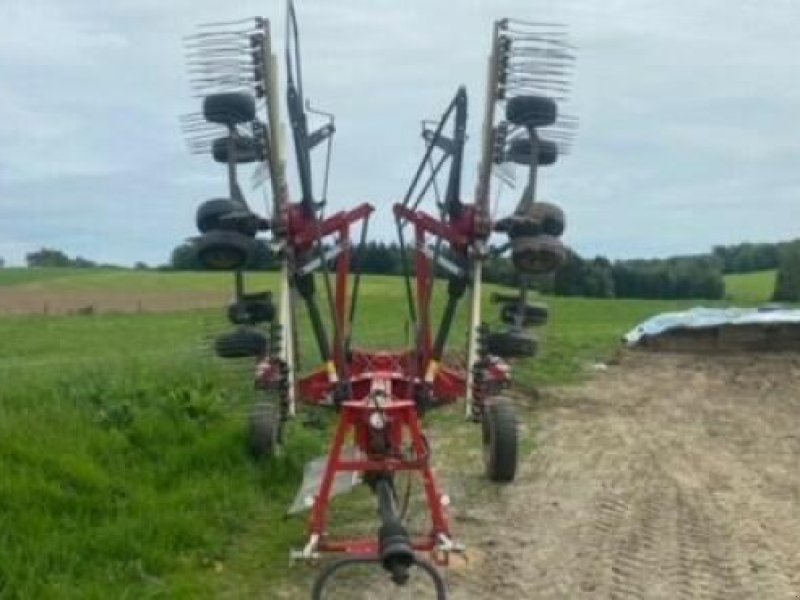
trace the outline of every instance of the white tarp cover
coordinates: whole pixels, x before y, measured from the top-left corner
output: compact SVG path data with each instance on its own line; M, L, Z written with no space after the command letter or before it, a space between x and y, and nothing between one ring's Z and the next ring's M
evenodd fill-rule
M697 307L685 311L662 313L650 318L637 326L623 337L623 341L630 346L637 344L645 336L654 336L670 330L681 328L699 329L727 325L742 325L800 323L800 309L768 308L713 308Z

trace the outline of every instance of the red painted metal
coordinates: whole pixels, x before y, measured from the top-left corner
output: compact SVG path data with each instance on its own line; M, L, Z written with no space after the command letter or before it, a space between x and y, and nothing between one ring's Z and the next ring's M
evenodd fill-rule
M470 243L483 236L481 222L473 205L466 205L456 220L447 223L418 210L413 211L400 204L394 205L394 214L413 224L415 231L415 261L420 343L416 350L368 352L355 349L346 357L344 343L349 336L351 325L349 321L350 228L359 221L368 219L374 208L365 203L352 210L340 212L318 221L299 204L292 204L286 210L287 242L297 255L306 254L326 236L336 235L342 250L336 262L334 361L339 375L347 375L349 397L338 405L339 419L319 491L313 499L309 528L312 536L318 536L316 551L376 555L380 552L377 538L335 540L328 533L328 517L334 480L340 471L357 472L368 478L370 473L383 474L405 471L415 472L421 478L430 515L430 528L427 534L410 541L416 551L430 553L432 559L440 564L447 564L447 553L439 550L443 538L450 539L450 527L446 508L448 501L439 488L431 464L430 449L422 431L419 408L414 400L432 354L431 301L434 278L434 265L424 250L427 236L439 237L449 242L454 250L466 257ZM466 394L467 366L442 364L431 381L433 405L442 405L454 402ZM311 405L334 405L338 382L331 380L325 365L297 380L298 400ZM268 360L258 366L256 384L267 387L277 384L281 375L279 366ZM510 369L501 361L488 368L489 382L507 382ZM359 459L344 458L343 450L351 441L359 450ZM378 415L383 419L383 427L379 426Z
M431 519L430 529L426 536L412 540L412 547L419 552L429 552L441 561L447 558L436 556L435 551L442 536L450 537L450 527L446 508L449 501L439 488L431 466L429 447L422 431L415 402L410 399L398 399L390 395L398 374L393 371L372 373L370 391L362 400L350 400L342 403L339 422L329 453L328 461L318 495L313 500L310 523L310 534L320 536L317 548L320 552L339 552L365 554L377 554L379 550L375 537L351 540L333 540L328 533L328 514L335 477L339 472L388 473L400 471L415 471L421 476ZM343 458L344 445L352 437L362 457L348 460Z
M412 352L395 353L387 352L367 352L354 350L348 363L353 399L362 400L368 394L372 380L376 373L392 372L391 385L392 397L412 398L415 378L414 356ZM433 396L436 403L441 405L455 402L465 394L467 374L465 368L457 365L445 365L440 368L433 382ZM333 404L332 395L335 385L330 382L327 372L324 368L320 368L298 380L298 396L304 402L314 405ZM490 381L508 381L508 370L496 365L490 371ZM264 369L264 373L273 374L273 369ZM269 380L262 378L261 385L267 385Z

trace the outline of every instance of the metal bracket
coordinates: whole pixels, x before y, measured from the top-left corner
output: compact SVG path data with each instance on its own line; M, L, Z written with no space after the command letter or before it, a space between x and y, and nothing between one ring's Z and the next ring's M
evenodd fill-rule
M332 122L321 127L315 131L309 134L306 140L306 145L309 151L327 139L335 132L335 128Z
M453 140L440 133L433 146L440 148L446 155L452 155L455 150L455 144ZM429 144L434 140L435 135L435 131L431 129L425 128L423 131L422 136L426 143Z
M327 250L322 257L317 257L307 262L296 270L296 275L306 275L311 273L320 267L324 261L329 261L338 256L344 249L341 244L336 244Z
M440 254L437 255L435 248L430 246L422 246L421 249L422 253L431 260L435 259L437 264L449 273L457 277L461 277L464 275L465 271L455 263Z
M320 537L317 533L311 535L308 542L302 550L290 550L290 562L315 560L320 558L320 554L317 550Z
M437 534L438 544L435 551L446 557L453 554L463 555L466 561L466 546L462 543L454 542L450 537L442 533Z

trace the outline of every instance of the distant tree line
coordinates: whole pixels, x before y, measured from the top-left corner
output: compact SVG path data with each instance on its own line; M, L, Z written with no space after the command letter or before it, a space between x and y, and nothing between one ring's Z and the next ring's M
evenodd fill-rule
M782 245L780 251L773 300L781 302L800 302L800 239L796 241Z
M26 266L30 268L87 268L120 269L125 268L118 265L106 263L100 263L78 256L72 258L61 250L44 247L40 249L26 254L25 257ZM134 269L149 269L148 265L143 262L139 261L134 264ZM0 267L4 266L2 259L0 259Z
M613 262L602 256L586 259L570 251L565 262L553 275L534 280L534 287L546 293L562 296L577 296L607 298L683 299L719 299L724 296L725 286L720 264L710 255L689 256L647 260L619 260ZM503 270L504 276L496 283L514 284L513 268L509 265ZM488 271L487 280L492 280L496 272Z
M565 296L580 296L610 298L689 298L718 299L723 297L725 289L720 262L710 255L689 256L655 260L630 260L613 262L601 256L586 260L573 252L569 252L567 262L552 276L536 278L533 282L534 287L546 293ZM400 275L403 271L400 247L397 243L371 242L353 251L353 268L367 274ZM485 264L484 277L487 282L513 286L518 284L517 275L510 258L493 256ZM196 270L201 269L191 245L183 244L173 251L170 263L172 268L178 270ZM277 258L264 247L263 251L255 256L248 268L255 270L276 270L280 267ZM446 276L446 272L438 268L438 276ZM408 270L413 273L413 262L409 261Z
M82 268L94 268L100 266L95 262L78 256L72 258L62 251L45 247L33 252L27 253L25 257L26 263L28 267L59 267Z
M795 240L786 242L770 243L745 243L723 246L715 246L712 251L713 256L720 261L721 267L724 273L745 273L778 268L782 253L800 240Z

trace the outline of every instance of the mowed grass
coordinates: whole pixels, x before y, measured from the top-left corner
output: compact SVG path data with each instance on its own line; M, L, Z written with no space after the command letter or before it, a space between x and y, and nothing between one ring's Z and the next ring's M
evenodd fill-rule
M2 268L0 271L0 287L7 286L23 285L40 281L52 281L52 280L85 275L86 269L56 268Z
M757 305L771 301L774 290L776 277L776 270L765 270L756 272L740 274L730 274L725 276L726 298L733 303L744 305Z
M288 550L304 543L305 518L283 519L306 460L324 451L329 433L293 423L286 452L268 465L250 460L245 449L245 414L254 397L250 365L228 366L208 355L207 336L222 327L222 310L161 314L0 318L0 598L211 598L244 590L263 591L292 572L308 578L309 572L286 570ZM535 385L570 382L579 378L588 364L610 358L621 335L641 320L657 312L682 308L688 303L551 298L552 320L541 332L543 351L540 358L515 364L515 375L523 389ZM372 276L364 279L355 336L356 346L402 346L409 336L401 279ZM133 273L100 274L120 289L139 288L146 277L165 276L164 284L174 289L223 283L216 275ZM303 319L302 349L309 367L318 361ZM463 350L466 310L461 310L452 348L457 353ZM486 303L486 317L493 320L498 308ZM444 293L438 290L435 305L441 307ZM263 284L274 275L257 275Z

